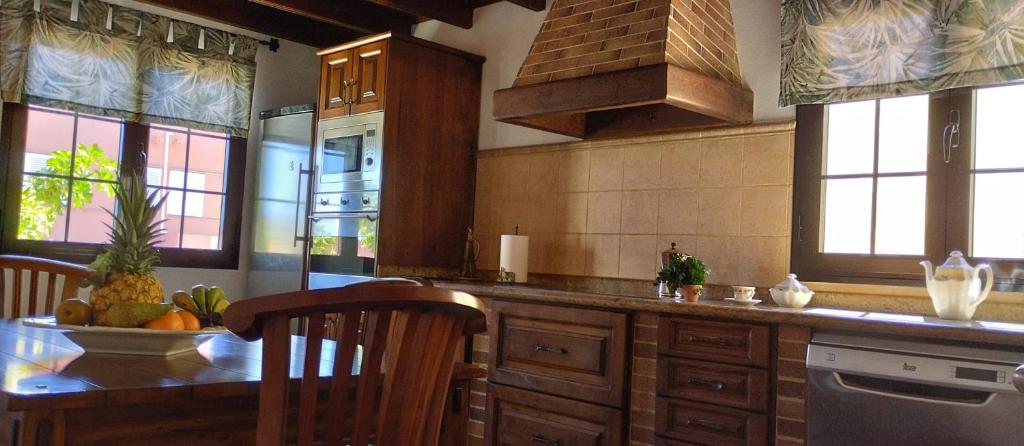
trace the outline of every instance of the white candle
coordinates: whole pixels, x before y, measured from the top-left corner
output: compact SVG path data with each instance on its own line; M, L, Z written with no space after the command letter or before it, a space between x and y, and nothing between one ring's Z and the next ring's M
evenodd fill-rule
M524 283L527 281L528 267L528 253L529 237L516 235L501 235L499 268L504 268L506 272L511 272L515 274L514 281L517 283Z

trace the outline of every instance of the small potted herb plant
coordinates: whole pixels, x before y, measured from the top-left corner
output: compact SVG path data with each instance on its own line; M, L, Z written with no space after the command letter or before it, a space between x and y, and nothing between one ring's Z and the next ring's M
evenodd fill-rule
M698 302L708 272L703 262L694 256L678 253L670 253L668 263L657 273L656 284L665 284L669 294L678 297L682 296L689 302Z

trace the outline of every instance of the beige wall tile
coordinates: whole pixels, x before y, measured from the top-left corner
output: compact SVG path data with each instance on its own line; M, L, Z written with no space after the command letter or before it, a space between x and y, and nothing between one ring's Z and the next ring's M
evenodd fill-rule
M703 261L710 272L706 282L713 284L726 285L737 285L740 281L740 267L739 263L741 255L739 251L739 237L705 236L697 236L697 247L695 255Z
M586 235L585 275L600 277L618 277L620 245L620 236L616 235L594 234Z
M572 192L558 194L558 214L556 217L556 232L561 233L585 233L587 228L587 217L588 197L589 193L585 192Z
M742 192L740 188L702 188L699 192L699 209L698 234L705 235L739 235L742 210Z
M657 234L659 198L660 193L656 191L622 191L622 219L620 233L625 234Z
M475 198L477 202L489 203L495 191L497 176L498 172L499 158L495 157L485 157L477 159L477 168L475 184Z
M623 170L623 180L622 189L627 190L642 190L657 189L660 184L660 172L662 161L662 147L658 145L650 145L646 146L633 146L624 149Z
M498 171L495 183L493 196L503 201L526 198L528 183L524 180L529 172L530 155L513 155L515 156L501 157L497 167Z
M793 133L774 135L758 135L744 138L743 145L743 185L787 185L792 184L793 170Z
M493 234L498 232L498 225L494 206L490 204L490 199L477 199L475 203L474 216L474 224L473 228L476 233L487 234Z
M522 234L528 234L528 230L530 226L528 219L531 215L529 209L531 202L521 198L519 199L513 199L503 202L498 205L493 207L492 212L495 212L495 225L494 232L498 234L513 234L517 225L518 225Z
M742 206L741 235L768 236L786 236L790 234L790 222L792 210L791 205L791 186L759 186L742 188Z
M591 192L588 197L587 214L587 233L596 234L618 234L620 230L621 220L621 211L622 193L617 191L612 192Z
M667 189L696 188L699 184L701 164L701 150L699 141L692 140L667 143L661 145L662 158L660 170L660 188Z
M739 284L747 286L770 287L783 280L789 268L790 237L742 237L739 239L740 265Z
M546 198L550 200L551 194L554 191L560 190L561 184L561 154L558 152L541 152L530 154L528 162L529 171L528 175L520 179L527 183L527 197L531 199L539 199Z
M698 218L698 189L674 189L660 191L659 197L658 234L696 234Z
M623 149L619 148L607 149L595 150L591 152L591 161L589 181L589 191L604 191L621 190L623 178Z
M591 155L590 150L573 150L569 151L560 152L562 162L560 170L566 179L561 183L564 187L563 191L574 192L583 192L589 190L589 182Z
M528 204L525 210L526 214L526 234L549 234L557 232L558 224L558 203L557 196L550 194L546 196L532 196L526 200Z
M551 258L551 272L554 274L571 275L583 275L585 271L586 257L586 236L582 234L565 234L554 236L552 249L548 254Z
M548 274L552 273L555 266L551 255L557 248L554 234L539 234L537 235L531 235L529 239L528 256L528 271L532 273L543 273Z
M742 185L742 138L736 137L730 137L701 141L701 150L700 187L717 187L738 186Z
M494 234L475 234L475 238L480 245L480 253L477 260L477 268L483 270L497 270L499 263L500 235Z
M623 235L620 239L619 277L632 279L653 280L656 272L658 251L656 243L657 236L651 235Z

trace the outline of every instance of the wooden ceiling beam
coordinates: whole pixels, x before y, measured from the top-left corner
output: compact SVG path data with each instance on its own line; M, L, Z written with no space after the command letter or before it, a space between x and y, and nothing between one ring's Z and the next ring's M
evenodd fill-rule
M331 26L304 16L294 14L245 0L139 0L140 2L200 17L258 33L317 47L324 47L359 38L369 33L335 26Z
M456 26L467 29L471 28L473 23L473 4L468 0L367 0L365 1L416 16L434 19Z
M542 11L546 9L546 0L506 0L510 3L535 11Z
M252 2L333 25L369 34L387 31L398 31L409 34L411 26L416 22L416 17L407 13L358 0L248 0Z

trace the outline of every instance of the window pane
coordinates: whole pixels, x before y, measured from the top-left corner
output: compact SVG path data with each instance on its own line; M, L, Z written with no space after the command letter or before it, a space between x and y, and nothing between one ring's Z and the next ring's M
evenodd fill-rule
M190 144L189 167L190 174L188 188L194 190L201 190L213 192L224 192L225 166L227 147L227 139L193 135ZM192 181L192 173L198 173L203 175L203 182Z
M65 162L50 163L55 167L48 173L66 175L70 173L70 156L73 143L74 127L74 116L70 114L56 113L30 108L28 114L26 133L26 151L24 172L34 172L47 171L47 161L53 152L60 151Z
M196 249L220 249L221 237L223 197L219 195L189 192L186 195L186 211L184 235L182 239L182 247ZM196 213L188 208L194 204L197 208Z
M908 255L924 255L925 226L926 176L922 176L882 178L878 179L876 219L875 254Z
M68 242L92 243L105 243L109 241L107 225L112 225L113 217L106 212L106 208L115 212L115 203L112 184L86 181L75 181L72 190L72 205L68 235Z
M824 180L825 186L824 219L824 253L853 253L868 254L870 250L870 242L872 199L872 178L857 178L855 179L842 179Z
M880 102L879 131L879 172L924 172L927 168L928 116L929 98L926 94L901 98L885 99Z
M169 210L169 197L162 206L157 218L158 221L163 220L162 227L167 233L159 238L160 240L157 246L169 248L178 248L180 245L180 236L182 216L173 214ZM161 191L162 194L168 191ZM180 210L180 200L178 206ZM181 211L175 211L179 214Z
M1024 173L991 173L989 174L977 174L974 179L973 216L973 234L972 255L976 257L997 258L1024 258L1024 207L1015 201L1024 187Z
M1021 124L1020 115L1024 102L1024 85L1012 85L1000 87L979 89L976 91L975 158L975 167L980 169L993 168L1024 167L1024 128Z
M122 123L85 117L80 115L78 121L74 176L80 178L115 180L120 156Z
M169 170L173 169L184 172L185 166L188 138L187 134L151 127L149 131L149 138L147 152L147 180L149 185L156 186L170 186L167 182Z
M833 104L828 106L826 165L826 175L870 173L874 172L874 149L875 101L862 101L849 103Z
M64 213L67 202L68 180L31 175L25 175L23 179L18 230L18 238L25 240L41 240L64 241Z

